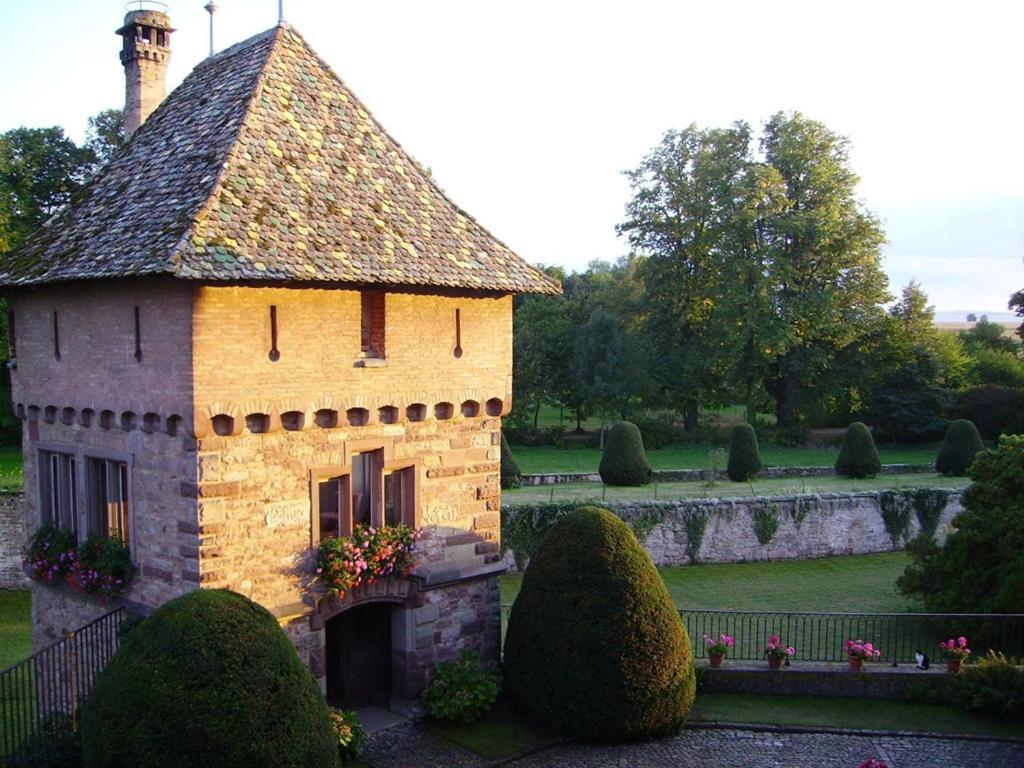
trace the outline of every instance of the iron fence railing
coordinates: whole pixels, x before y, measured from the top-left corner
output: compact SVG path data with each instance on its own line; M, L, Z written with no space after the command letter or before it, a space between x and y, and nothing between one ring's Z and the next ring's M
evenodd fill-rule
M1024 656L1024 614L845 613L700 610L681 609L679 613L690 636L695 657L707 657L702 637L706 634L714 639L725 633L735 639L735 645L727 655L734 660L762 660L769 636L779 636L783 645L795 647L794 661L846 662L845 643L849 638L870 642L883 653L878 661L890 664L915 663L915 653L921 651L936 661L941 661L940 641L965 635L975 656L984 656L990 649L1017 658ZM502 631L504 636L511 605L502 604Z
M119 647L128 613L124 608L118 608L68 634L64 638L41 650L24 660L0 671L0 764L32 747L44 730L47 737L54 728L77 729L78 709L90 694L97 676Z

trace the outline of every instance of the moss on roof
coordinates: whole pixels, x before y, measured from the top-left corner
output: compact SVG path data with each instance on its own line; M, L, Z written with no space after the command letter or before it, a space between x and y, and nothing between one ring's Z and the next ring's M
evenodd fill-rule
M71 280L162 274L202 281L303 281L448 287L507 292L558 293L559 285L516 255L455 204L433 182L427 173L395 142L297 32L284 23L205 60L170 94L127 145L69 207L57 215L0 264L0 285L29 285Z

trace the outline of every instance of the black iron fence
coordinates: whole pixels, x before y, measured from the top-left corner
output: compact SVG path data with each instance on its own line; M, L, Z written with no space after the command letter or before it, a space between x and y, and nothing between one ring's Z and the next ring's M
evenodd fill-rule
M1024 655L1024 614L845 613L696 610L681 609L680 614L691 638L695 657L707 657L702 635L718 639L722 633L734 638L735 646L729 650L728 657L737 660L761 660L770 637L778 636L783 646L795 648L794 661L846 662L845 642L850 639L868 641L881 651L880 662L895 664L915 663L915 655L919 650L938 662L942 657L939 643L950 638L966 637L974 654L981 657L991 649L1018 658ZM502 605L502 628L504 633L511 605Z
M91 692L95 679L119 647L128 613L121 607L76 630L21 662L0 671L0 765L16 755L35 748L40 742L52 740L62 730L77 730L78 709Z

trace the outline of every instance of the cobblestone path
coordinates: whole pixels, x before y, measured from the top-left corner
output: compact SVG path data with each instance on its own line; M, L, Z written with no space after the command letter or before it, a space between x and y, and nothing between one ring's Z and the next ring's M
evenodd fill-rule
M507 764L511 768L535 768L541 766L564 768L778 768L855 768L872 756L893 768L1024 768L1024 744L931 737L892 735L885 736L823 733L779 733L732 730L690 729L674 737L651 742L610 747L567 744L553 747ZM423 728L410 723L375 736L363 759L380 768L484 768L492 763L434 736Z

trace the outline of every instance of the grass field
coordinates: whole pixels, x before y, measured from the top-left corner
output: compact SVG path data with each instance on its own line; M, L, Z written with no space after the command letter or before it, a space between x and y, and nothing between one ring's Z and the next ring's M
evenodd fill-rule
M733 610L796 611L897 612L921 610L921 606L900 595L895 589L895 581L909 563L909 557L904 551L876 554L818 558L820 559L667 567L658 568L675 603L680 608ZM502 604L512 604L521 586L522 575L502 576ZM850 584L857 584L857 589L850 590Z
M966 711L946 705L882 700L872 700L868 703L861 699L826 698L806 696L784 696L737 694L700 694L697 699L691 718L698 721L708 721L887 730L1024 737L1024 724L1010 720Z
M524 474L575 472L596 473L601 459L601 450L595 447L568 448L512 446L517 463ZM770 467L832 467L839 452L834 448L799 448L780 446L766 443L760 446L762 462ZM707 469L711 466L710 454L716 447L705 445L671 445L660 449L647 451L648 460L654 470ZM928 464L934 462L939 447L933 443L909 446L879 446L879 453L883 464ZM727 456L723 450L718 453L717 468L724 470Z
M832 476L821 477L764 479L746 483L735 483L727 480L719 481L709 488L699 481L654 483L638 487L616 487L588 481L509 489L502 492L503 504L509 505L558 501L629 501L663 499L729 498L759 496L783 496L804 493L825 493L871 491L905 488L964 488L970 482L965 478L948 478L932 473L914 473L905 475L886 475L858 480Z
M31 603L29 590L0 590L0 670L28 656L31 652Z
M0 448L0 490L20 489L23 484L22 454L19 448Z

